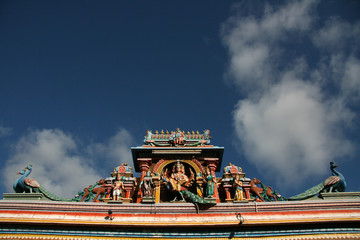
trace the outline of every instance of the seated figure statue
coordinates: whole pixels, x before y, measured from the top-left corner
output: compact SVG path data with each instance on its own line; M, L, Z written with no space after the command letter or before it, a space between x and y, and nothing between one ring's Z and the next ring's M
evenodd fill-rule
M183 197L182 191L187 190L191 185L191 183L194 177L194 174L191 170L191 175L190 177L186 176L185 171L185 166L178 161L177 162L173 167L173 171L169 179L172 191L173 191L177 192L180 197L180 201L185 201ZM173 201L177 200L177 196L176 196Z

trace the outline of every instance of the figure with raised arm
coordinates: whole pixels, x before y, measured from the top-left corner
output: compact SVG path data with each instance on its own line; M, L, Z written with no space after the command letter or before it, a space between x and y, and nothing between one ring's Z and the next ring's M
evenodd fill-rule
M183 197L182 191L187 189L191 185L191 181L192 181L194 177L194 174L191 170L191 174L190 178L187 177L185 173L185 166L178 161L177 162L173 167L173 172L169 180L171 185L172 190L178 192L181 198L180 201L185 201ZM176 196L173 201L177 200L177 196Z

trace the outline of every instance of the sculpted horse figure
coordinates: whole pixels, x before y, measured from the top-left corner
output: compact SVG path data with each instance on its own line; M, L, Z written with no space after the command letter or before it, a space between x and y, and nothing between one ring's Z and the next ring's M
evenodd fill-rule
M266 196L269 197L267 198L271 200L272 197L276 202L277 200L277 199L276 195L273 194L274 192L272 188L273 187L268 186L268 187L261 183L261 187L262 185L263 189L266 189Z
M264 194L264 189L268 200L271 200L272 197L276 202L277 200L277 199L275 195L273 194L273 190L271 187L267 187L263 184L262 184L260 180L256 178L253 178L250 182L250 191L256 198L256 196L262 201L264 201L264 198L262 197ZM256 186L257 184L261 184L262 188Z
M256 185L261 183L261 181L256 178L253 178L250 182L250 191L253 195L253 196L257 197L256 196L262 201L264 201L263 197L261 195L263 192L263 188L257 187Z
M94 194L96 194L93 200L93 202L96 202L100 200L97 200L98 197L106 192L105 184L106 186L106 184L104 179L100 179L97 184L101 186L91 189L92 186L91 185L88 187L84 189L85 194L82 197L80 201L83 202L85 198L89 196L90 192Z

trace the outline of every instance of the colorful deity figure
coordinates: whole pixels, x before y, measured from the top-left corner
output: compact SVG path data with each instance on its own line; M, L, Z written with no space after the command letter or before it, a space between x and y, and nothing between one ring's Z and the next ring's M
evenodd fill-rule
M231 167L234 165L232 163L228 163L230 164L225 167L224 168L224 173L230 173Z
M235 194L234 199L238 201L244 200L245 198L244 199L244 194L242 186L243 186L242 181L240 179L240 175L237 175L234 181Z
M232 173L230 174L242 173L242 168L240 167L238 167L231 163L229 163L229 165L224 168L224 173Z
M154 185L151 174L151 171L148 171L146 176L144 178L140 184L140 188L142 192L144 197L152 197L153 195L153 191Z
M153 135L151 130L148 130L146 136L144 138L144 143L146 144L150 143L152 139L152 135Z
M178 127L175 132L170 136L170 142L174 145L180 145L184 144L184 143L186 140L185 134L183 132L182 133Z
M113 200L115 201L119 201L122 194L122 192L124 189L124 185L122 181L121 182L121 178L120 174L118 174L114 183L113 192Z
M214 176L213 176L208 168L206 168L206 175L205 179L206 183L206 196L212 198L214 194L214 189L216 184L217 184L215 179Z
M210 144L210 137L211 139L210 134L210 130L206 129L206 131L205 129L203 133L204 139L207 141L205 142L203 143L205 144Z
M179 162L181 161L177 161L175 165L173 166L173 170L169 180L171 187L172 190L178 193L179 193L181 202L182 201L184 201L183 194L182 196L182 191L187 190L191 185L191 183L194 178L194 174L191 170L191 174L190 179L185 173L185 169L184 165ZM175 201L176 200L178 196L176 196L173 201Z
M132 167L128 166L127 162L123 163L119 166L115 167L112 173L113 178L114 177L119 174L122 176L132 176Z

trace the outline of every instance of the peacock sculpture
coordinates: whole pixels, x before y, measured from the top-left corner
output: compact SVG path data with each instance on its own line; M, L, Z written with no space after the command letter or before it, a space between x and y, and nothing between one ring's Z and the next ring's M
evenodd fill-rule
M28 173L26 173L26 169L27 168L23 169L20 171L16 173L22 175L17 179L13 185L13 188L16 193L21 193L25 192L25 186L24 182L25 178L29 175L29 171Z
M46 189L42 186L35 180L31 178L28 178L28 177L32 171L32 165L29 165L16 174L18 174L22 175L15 182L13 186L15 192L18 193L42 193L44 196L46 198L53 201L74 201L71 199L66 199L59 197L54 194L53 194Z
M330 164L330 168L332 172L332 176L335 178L336 182L331 188L332 189L330 190L335 189L334 191L339 192L345 192L346 190L346 184L345 177L339 172L335 169L335 168L339 167L332 162ZM336 178L334 177L338 177L339 178ZM329 191L331 192L333 191Z
M39 183L35 180L31 178L25 178L24 181L25 188L25 192L40 192L39 190L41 187ZM29 172L27 173L27 177L32 171L32 165L28 165L25 169L29 170Z
M345 192L346 188L346 182L344 176L339 172L336 169L338 166L333 163L335 162L330 162L330 169L332 173L332 176L328 177L326 180L319 184L309 189L302 193L292 197L288 198L287 200L291 201L300 200L304 200L314 196L319 193L322 192Z

